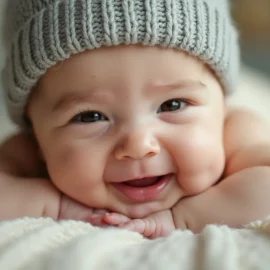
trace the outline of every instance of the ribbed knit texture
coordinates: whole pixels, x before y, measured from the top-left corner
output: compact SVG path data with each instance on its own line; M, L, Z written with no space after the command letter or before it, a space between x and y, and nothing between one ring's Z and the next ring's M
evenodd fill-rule
M226 0L14 0L9 11L9 34L11 38L9 45L10 50L3 76L9 112L12 120L20 125L24 126L23 114L30 92L39 79L47 70L58 62L67 59L72 55L88 49L94 49L103 46L115 46L121 44L143 44L147 46L152 46L156 45L180 49L198 57L212 68L216 73L226 92L231 92L234 88L238 74L239 62L238 37L230 16L229 6Z

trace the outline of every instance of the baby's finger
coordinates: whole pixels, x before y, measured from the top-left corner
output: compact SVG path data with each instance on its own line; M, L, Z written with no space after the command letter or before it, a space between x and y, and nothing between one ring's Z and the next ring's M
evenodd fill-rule
M145 225L146 225L144 221L145 220L139 219L135 219L130 221L124 224L120 224L119 227L125 229L132 231L135 231L139 233L144 234L145 229Z
M128 230L135 231L143 235L148 238L152 238L155 237L157 226L156 228L156 224L153 220L149 219L135 219L128 222L126 224L122 224L118 226L121 228L123 228Z
M115 213L105 213L103 219L105 222L111 225L120 225L120 224L129 222L131 220L128 217L121 214Z
M103 227L108 226L108 223L105 222L103 218L104 216L104 214L93 214L92 216L91 214L91 218L90 216L88 221L94 226L96 226Z

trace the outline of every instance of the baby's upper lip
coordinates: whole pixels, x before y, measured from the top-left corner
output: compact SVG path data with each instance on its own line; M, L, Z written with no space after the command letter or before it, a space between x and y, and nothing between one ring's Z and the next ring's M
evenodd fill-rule
M122 183L131 181L138 180L146 178L157 178L168 174L170 173L163 173L159 174L144 174L137 176L131 177L127 177L127 178L114 181L112 182L117 183Z

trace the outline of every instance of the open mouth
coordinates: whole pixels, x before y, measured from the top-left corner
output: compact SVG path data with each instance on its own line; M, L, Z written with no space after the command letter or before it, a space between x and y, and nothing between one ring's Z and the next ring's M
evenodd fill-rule
M157 199L160 194L165 188L172 178L174 174L166 174L166 175L151 177L147 177L140 179L136 179L123 182L119 183L115 183L113 184L116 189L126 197L131 200L134 201L141 202L145 201L149 201Z
M148 177L140 179L126 181L122 183L131 187L148 187L156 184L161 180L163 176L158 176L160 177Z

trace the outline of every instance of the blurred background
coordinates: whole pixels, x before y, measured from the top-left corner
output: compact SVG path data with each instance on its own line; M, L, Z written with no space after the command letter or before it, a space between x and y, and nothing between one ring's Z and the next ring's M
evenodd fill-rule
M257 69L269 76L270 76L270 0L232 0L232 9L234 18L237 26L240 31L240 36L242 51L242 58L244 63Z

